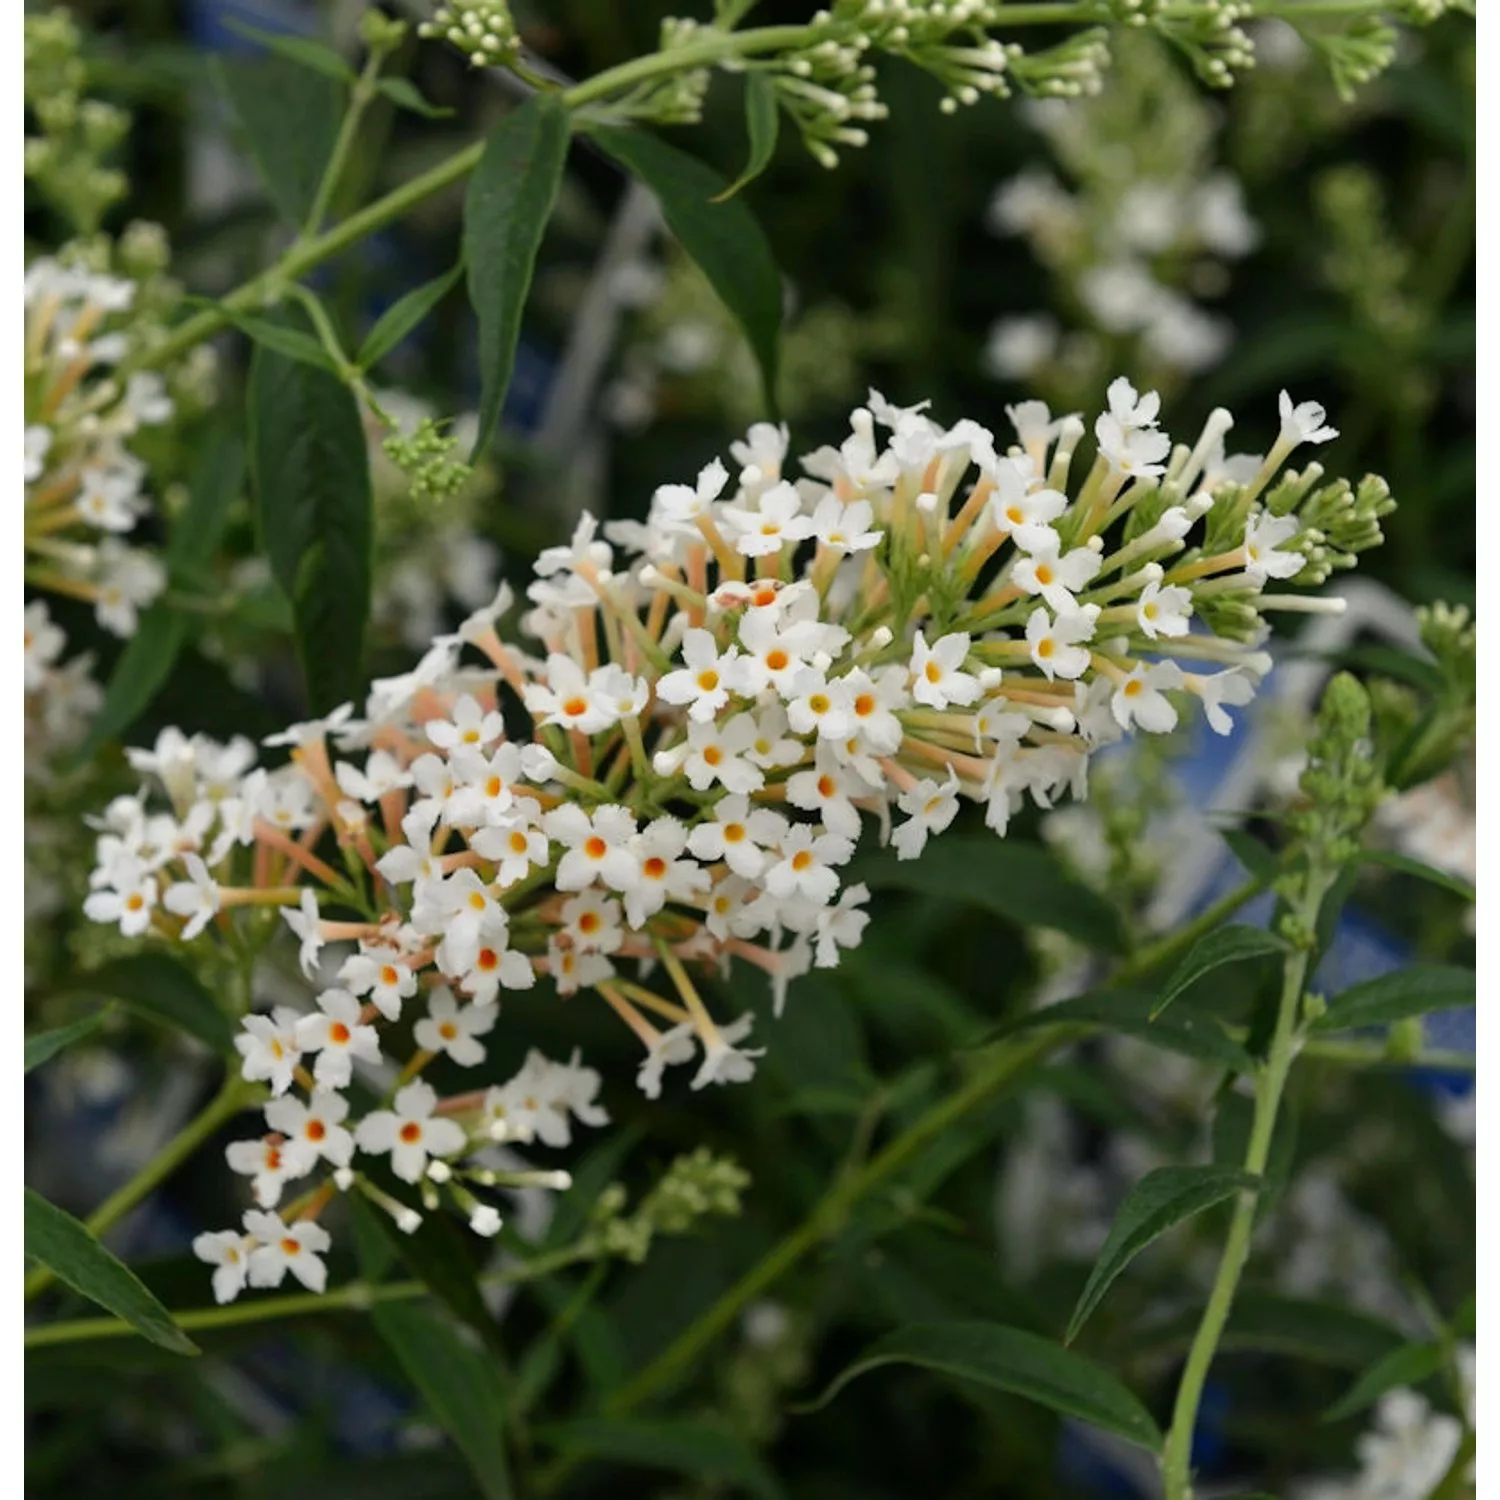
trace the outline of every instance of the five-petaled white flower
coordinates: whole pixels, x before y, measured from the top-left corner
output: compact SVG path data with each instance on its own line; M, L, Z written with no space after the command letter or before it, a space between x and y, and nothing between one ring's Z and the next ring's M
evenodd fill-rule
M1128 730L1133 724L1150 733L1166 733L1176 727L1178 713L1164 692L1183 686L1183 673L1174 661L1162 661L1151 665L1137 663L1127 676L1117 684L1111 700L1111 710L1120 727Z
M920 628L915 635L910 665L912 697L918 702L937 709L945 709L952 704L969 705L980 696L981 689L978 677L962 670L970 648L970 635L961 632L944 635L929 647Z
M445 1157L460 1153L468 1142L463 1128L453 1120L433 1114L439 1100L433 1088L422 1080L415 1080L396 1093L393 1110L378 1110L364 1117L356 1128L355 1141L359 1150L371 1154L390 1153L394 1174L410 1184L419 1181L425 1172L429 1156Z
M319 1053L313 1072L316 1081L326 1089L346 1088L352 1077L353 1061L357 1058L374 1064L381 1058L375 1028L362 1022L362 1006L347 990L334 988L324 991L318 998L319 1010L308 1014L296 1022L295 1039L300 1050Z
M476 1038L493 1029L498 1012L494 1005L474 1004L460 1008L451 990L438 986L428 996L428 1015L416 1023L412 1033L417 1045L427 1051L445 1053L460 1066L475 1066L484 1060L486 1049Z
M296 1011L278 1006L268 1015L247 1015L242 1020L242 1030L235 1038L235 1045L242 1057L242 1076L248 1081L267 1081L275 1094L283 1094L290 1086L303 1049L297 1038L298 1020Z
M1326 412L1322 405L1313 401L1294 404L1288 392L1283 389L1279 394L1279 413L1281 421L1280 441L1291 444L1310 443L1319 444L1332 440L1339 435L1337 430L1325 424Z
M260 1243L249 1254L249 1283L253 1288L279 1287L288 1270L308 1290L321 1294L326 1284L326 1266L319 1257L330 1247L330 1236L322 1226L311 1220L297 1220L288 1225L276 1213L251 1210L245 1213L243 1222L247 1231Z

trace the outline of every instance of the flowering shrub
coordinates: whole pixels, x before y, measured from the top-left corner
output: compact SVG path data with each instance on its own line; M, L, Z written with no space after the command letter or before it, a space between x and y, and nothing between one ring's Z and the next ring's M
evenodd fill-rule
M712 21L665 20L657 47L578 82L556 76L502 0L448 0L415 25L366 9L353 49L249 29L260 58L215 73L284 231L236 289L190 299L167 274L166 234L136 223L112 234L131 117L91 96L99 62L64 11L27 18L28 173L57 233L30 258L25 289L26 797L38 845L29 868L28 1005L27 1066L65 1080L84 1058L133 1089L219 1087L84 1220L55 1203L45 1153L26 1193L27 1299L59 1298L26 1334L44 1368L137 1333L164 1363L237 1326L338 1314L373 1331L462 1456L452 1493L560 1493L581 1463L647 1463L780 1494L763 1458L793 1411L820 1411L869 1370L905 1364L993 1391L1008 1493L1095 1493L1066 1469L1110 1434L1168 1500L1208 1494L1221 1353L1343 1343L1352 1383L1287 1392L1282 1407L1374 1423L1339 1449L1257 1442L1236 1469L1300 1495L1459 1495L1474 1464L1472 1266L1423 1240L1468 1182L1473 1095L1427 1109L1404 1073L1473 1070L1437 1024L1471 1001L1472 861L1410 831L1473 763L1475 630L1462 607L1403 614L1401 650L1317 634L1360 617L1328 584L1380 546L1396 503L1382 477L1333 478L1308 451L1340 439L1322 404L1281 389L1231 452L1234 416L1205 398L1174 439L1143 367L1180 379L1231 356L1165 280L1200 245L1237 257L1260 233L1226 177L1202 177L1200 84L1226 88L1255 56L1245 8L844 0L798 24L746 26L747 0L717 0ZM1085 188L1073 205L1023 171L1001 195L998 226L1033 235L1091 313L1089 366L1048 371L1047 394L1098 393L1090 418L1026 398L962 419L876 391L797 457L780 411L783 278L744 196L789 122L819 168L904 127L880 58L916 64L944 115L1022 91ZM585 288L531 450L518 432L531 288L549 222L577 225L566 176L575 137L647 194L734 338L687 411L756 410L742 439L687 442L639 493L573 505L586 452L611 422L597 292ZM359 148L402 115L441 121L425 71L457 59L525 91L489 132L380 194ZM319 271L465 180L458 261L360 320ZM1172 778L1192 746L1252 747L1281 712L1282 760L1225 775L1239 879L1227 892L1176 891L1204 826ZM1346 94L1390 65L1397 34L1377 7L1257 6L1296 28ZM1341 973L1342 907L1367 867L1422 920L1423 962ZM717 74L743 80L749 164L731 183L655 130L700 121ZM403 383L462 278L478 391ZM173 1265L152 1266L123 1233L210 1144ZM905 357L903 318L832 352L826 393L874 349ZM1382 1223L1365 1184L1393 1170L1416 1185L1411 1224ZM1144 151L1152 67L1183 129ZM679 1378L738 1325L742 1339L694 1390ZM1115 30L1151 31L1118 50L1134 93L1108 94ZM1341 260L1327 274L1379 323L1366 284ZM784 1193L795 1227L771 1243L758 1216ZM819 1250L837 1271L833 1310L809 1263ZM1064 28L1044 50L1012 37L1038 23ZM1400 18L1423 27L1457 5L1419 3ZM1140 152L1101 147L1118 117ZM107 1407L129 1428L144 1390ZM831 1337L847 1316L865 1353Z

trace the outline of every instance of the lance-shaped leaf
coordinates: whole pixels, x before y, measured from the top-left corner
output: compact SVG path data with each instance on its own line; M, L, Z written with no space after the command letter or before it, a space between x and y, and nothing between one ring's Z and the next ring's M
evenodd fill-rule
M1316 1031L1339 1031L1363 1026L1387 1024L1441 1010L1468 1007L1475 1004L1475 972L1456 966L1416 965L1354 985L1336 996L1315 1023Z
M130 1008L186 1032L220 1054L234 1055L234 1028L204 986L187 967L164 952L145 950L118 958L76 976L75 988L116 998Z
M1202 977L1220 967L1269 955L1283 955L1287 950L1284 941L1265 929L1235 924L1229 924L1210 931L1190 949L1161 991L1149 1018L1154 1020L1183 992Z
M361 369L368 369L397 347L430 312L457 281L462 272L462 266L458 265L448 272L408 292L383 313L365 339L356 356L356 362Z
M371 596L373 511L366 438L355 397L337 377L259 345L252 360L248 393L251 466L260 534L275 578L292 603L295 633L312 711L317 714L358 696L363 683L362 657Z
M711 201L722 202L734 196L764 171L773 156L778 137L779 115L775 85L767 74L753 71L746 76L746 120L749 145L749 157L745 169L733 183Z
M641 130L595 126L589 131L593 139L654 192L670 230L744 330L760 368L766 407L775 415L782 298L781 278L769 244L759 224L741 199L715 202L729 187L720 175L698 159Z
M344 89L338 81L309 70L304 59L293 60L283 55L272 55L251 61L214 59L221 88L230 100L268 194L282 217L299 226L312 208L342 118Z
M28 1073L76 1041L91 1033L101 1024L111 1007L105 1006L70 1024L26 1037L24 1047L24 1073Z
M169 1312L133 1273L110 1253L84 1225L28 1187L25 1191L24 1238L26 1255L51 1270L64 1283L134 1327L144 1338L174 1353L191 1356L200 1352L174 1322Z
M1161 1434L1149 1412L1121 1382L1086 1358L1034 1334L1000 1324L973 1322L945 1322L910 1326L880 1339L835 1379L809 1411L829 1403L853 1378L886 1364L907 1363L970 1380L1027 1398L1062 1414L1093 1425L1155 1452L1161 1445Z
M464 256L468 269L468 292L479 322L479 360L482 385L477 436L471 462L485 450L497 425L513 371L522 316L540 244L562 179L572 127L569 112L554 93L540 92L503 119L490 134L468 187L464 213Z
M1477 901L1477 892L1471 883L1456 875L1390 850L1363 850L1360 857L1364 863L1376 865L1410 875L1450 891L1471 903Z
M505 1420L504 1396L494 1362L460 1335L437 1309L419 1304L390 1301L375 1304L369 1311L372 1321L433 1414L454 1441L473 1471L478 1493L488 1500L508 1500L513 1492L504 1440Z
M429 119L438 119L450 116L455 112L451 108L435 105L428 101L408 78L388 77L379 80L376 86L378 91L398 107Z
M1406 1344L1391 1351L1362 1374L1346 1393L1323 1413L1321 1421L1330 1422L1341 1420L1366 1408L1390 1390L1418 1385L1442 1368L1444 1357L1443 1346L1436 1342Z
M1119 1209L1074 1310L1064 1340L1070 1344L1109 1287L1136 1255L1174 1226L1243 1190L1256 1190L1260 1181L1247 1173L1213 1165L1160 1168L1147 1174L1129 1193Z

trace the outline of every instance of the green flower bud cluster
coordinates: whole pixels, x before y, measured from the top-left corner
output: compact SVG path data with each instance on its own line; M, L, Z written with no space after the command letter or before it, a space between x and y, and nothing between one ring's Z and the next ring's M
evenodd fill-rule
M1181 12L1163 13L1153 24L1189 57L1200 80L1212 88L1228 88L1234 83L1236 74L1254 66L1254 44L1238 23L1252 14L1252 6L1242 0L1210 0L1209 4Z
M1372 711L1369 693L1351 673L1337 673L1325 689L1308 748L1308 761L1299 783L1305 803L1291 812L1287 821L1303 843L1308 864L1327 870L1349 863L1358 853L1358 835L1385 791L1372 751ZM1300 884L1303 877L1295 873L1291 878Z
M515 24L505 0L446 0L435 12L431 20L420 24L417 31L420 37L446 40L468 56L474 67L500 65L512 60L519 51L520 43Z
M1108 31L1104 28L1091 28L1074 33L1052 47L1027 54L1019 44L1011 43L1005 49L1010 74L1024 92L1033 96L1070 99L1101 94L1103 75L1111 60ZM1145 24L1143 14L1138 24Z
M1377 77L1387 69L1395 58L1397 32L1381 18L1371 15L1356 18L1346 31L1329 34L1308 33L1306 38L1324 55L1337 92L1346 102L1352 99L1357 89Z
M703 1218L715 1215L735 1218L741 1210L741 1195L751 1178L732 1158L716 1156L703 1146L692 1152L675 1159L659 1182L628 1216L625 1212L627 1193L621 1184L613 1183L597 1198L590 1220L590 1231L602 1254L615 1255L637 1264L644 1260L656 1234L679 1236L691 1232Z
M1396 504L1383 478L1367 474L1355 488L1342 478L1318 489L1300 508L1299 516L1304 528L1296 539L1295 548L1304 552L1308 560L1294 582L1312 587L1324 583L1332 571L1355 567L1358 554L1382 544L1383 535L1379 519L1394 510Z
M450 457L458 441L453 435L443 433L442 424L430 417L422 417L409 437L394 431L382 441L383 451L408 479L412 501L420 505L440 505L461 491L474 474L472 468L463 461Z
M66 8L24 17L24 104L41 133L27 136L24 155L25 176L81 234L95 231L110 207L126 195L129 182L120 170L104 165L104 160L120 143L130 126L130 114L105 102L82 97L87 81L79 29Z
M1452 689L1473 699L1476 680L1477 642L1475 627L1467 607L1438 601L1418 608L1416 614L1421 640L1433 656Z

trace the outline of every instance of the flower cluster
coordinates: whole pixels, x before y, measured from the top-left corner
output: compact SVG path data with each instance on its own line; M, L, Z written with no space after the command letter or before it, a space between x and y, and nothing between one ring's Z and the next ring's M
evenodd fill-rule
M236 909L281 908L309 980L329 972L311 1012L246 1016L240 1041L245 1076L270 1085L269 1135L235 1152L268 1215L284 1180L323 1162L346 1174L354 1152L388 1156L399 1179L446 1185L482 1226L460 1158L493 1137L566 1142L570 1118L600 1124L592 1070L536 1060L510 1085L441 1100L418 1074L440 1054L461 1067L480 1064L504 995L548 982L561 997L589 990L639 1039L638 1087L654 1099L668 1069L693 1063L693 1088L749 1079L761 1050L747 1045L753 1016L714 1016L691 973L748 961L768 974L778 1014L792 978L861 942L868 889L846 873L869 820L901 859L914 859L972 801L998 836L1021 806L1085 793L1090 754L1131 731L1168 732L1191 703L1223 734L1266 670L1264 610L1324 603L1265 589L1304 574L1334 543L1299 520L1299 509L1327 511L1317 465L1268 485L1297 445L1331 438L1320 407L1283 398L1280 436L1266 457L1225 457L1229 413L1216 412L1194 446L1174 445L1157 424L1158 399L1118 380L1095 426L1098 457L1070 497L1070 472L1084 423L1031 402L1009 410L1017 440L1006 448L973 420L947 427L871 393L842 445L806 455L801 479L786 478L787 431L761 423L731 449L738 477L716 459L692 483L660 486L643 521L582 519L570 542L540 554L522 627L543 649L532 654L498 633L509 590L435 642L412 672L375 683L359 716L351 704L267 740L292 752L282 767L261 768L248 740L223 745L170 730L130 762L163 789L172 811L152 811L145 794L116 800L104 816L87 915L125 931L190 941L211 927L232 936ZM381 1058L385 1026L416 1014L415 1043L392 1106L353 1122L345 1096L355 1064ZM305 1254L251 1227L261 1258L246 1273L270 1281ZM1227 545L1187 547L1204 517ZM338 1177L307 1199L315 1212Z

